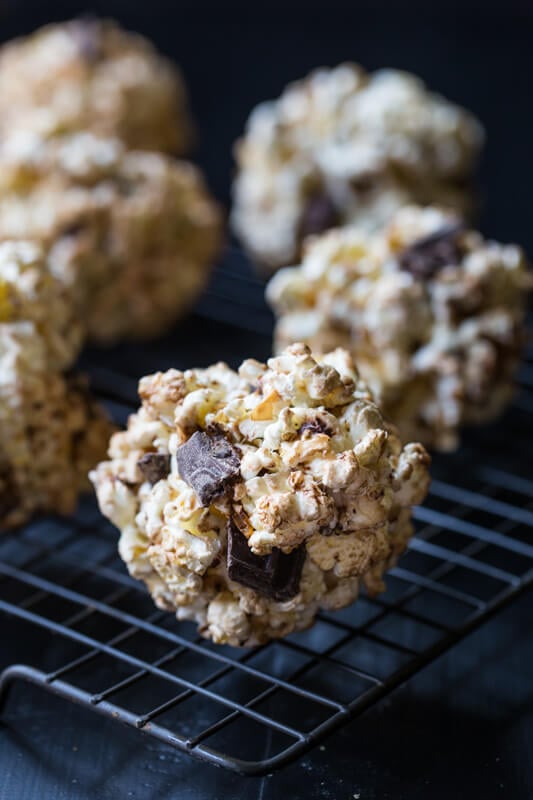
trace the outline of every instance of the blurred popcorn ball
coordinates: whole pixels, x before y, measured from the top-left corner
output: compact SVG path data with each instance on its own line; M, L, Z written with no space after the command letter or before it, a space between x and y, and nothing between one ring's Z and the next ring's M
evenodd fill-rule
M30 132L10 136L0 146L0 239L28 237L42 243L48 251L53 271L72 292L76 308L91 338L101 342L110 342L125 337L137 338L158 335L189 309L206 284L221 241L221 214L208 192L200 171L190 163L175 160L163 154L127 150L118 139L104 139L87 132L48 140Z
M89 131L102 136L120 138L131 148L162 151L182 155L190 148L191 128L183 80L177 67L157 52L151 43L140 35L123 31L116 23L87 17L45 27L28 36L5 44L0 50L0 138L15 130L30 131L46 137L81 131Z
M237 174L234 185L233 227L240 240L264 268L271 271L298 258L304 237L346 223L355 224L369 231L383 224L395 210L408 203L436 203L464 213L473 205L470 182L484 138L482 126L469 112L430 92L419 78L401 71L384 70L369 74L356 64L344 64L333 69L318 69L306 78L288 86L277 101L261 103L250 115L243 137L236 145Z

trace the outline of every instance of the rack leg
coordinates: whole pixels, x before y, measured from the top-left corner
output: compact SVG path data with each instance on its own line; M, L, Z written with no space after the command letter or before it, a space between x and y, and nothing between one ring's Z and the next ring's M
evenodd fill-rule
M16 681L28 682L35 685L46 686L46 680L45 673L39 670L23 665L16 664L6 668L0 675L0 714L3 712L7 703L11 689Z

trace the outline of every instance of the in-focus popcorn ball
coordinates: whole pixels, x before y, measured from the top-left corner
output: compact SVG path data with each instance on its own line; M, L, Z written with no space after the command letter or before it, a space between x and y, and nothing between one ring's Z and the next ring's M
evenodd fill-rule
M504 409L513 392L515 371L520 359L523 342L527 290L533 286L521 248L484 240L480 234L466 228L457 217L433 207L422 208L411 206L398 211L382 230L369 234L353 227L338 228L308 241L300 266L280 270L267 287L267 296L278 317L274 342L280 352L289 342L304 341L318 354L339 346L348 348L386 417L397 425L404 440L417 440L437 449L448 450L457 447L461 425L490 421Z
M252 111L243 136L236 146L237 171L232 218L234 230L250 253L269 271L291 263L300 256L301 244L305 237L348 222L369 231L383 224L395 210L408 203L437 203L466 213L473 205L471 181L484 136L480 123L467 111L428 90L422 81L408 73L387 69L369 74L355 64L344 64L333 69L320 69L287 87L278 100L261 104Z
M127 150L118 139L105 139L89 133L81 133L49 140L29 132L8 137L0 146L0 239L27 237L43 243L55 273L72 292L76 309L91 339L105 343L126 337L140 338L160 334L191 306L205 286L221 240L221 214L208 192L199 170L189 163L175 160L162 154Z
M255 645L309 626L320 609L338 609L354 601L363 585L372 593L383 590L382 574L396 561L412 534L411 506L422 501L428 488L428 456L421 444L401 444L396 432L383 419L348 353L340 348L315 360L307 346L294 344L266 364L247 359L236 372L223 363L183 372L174 369L143 378L140 383L141 409L129 419L127 430L112 436L108 459L91 474L102 512L121 530L119 550L132 575L144 581L158 606L176 612L178 619L195 620L203 636L232 645Z
M86 17L59 24L49 25L26 37L9 42L0 49L0 138L14 131L29 131L47 137L77 132L92 132L105 137L118 137L130 148L162 151L181 156L188 151L191 138L191 128L184 84L178 68L158 53L150 42L138 34L125 32L115 22Z

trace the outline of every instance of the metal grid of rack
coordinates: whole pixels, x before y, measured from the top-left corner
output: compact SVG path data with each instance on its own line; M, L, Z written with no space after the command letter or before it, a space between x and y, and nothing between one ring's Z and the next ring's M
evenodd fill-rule
M417 532L400 564L389 573L386 593L376 598L361 597L354 606L339 612L322 614L312 629L249 651L217 646L198 637L193 626L155 608L142 586L127 574L116 552L116 532L101 518L92 500L86 500L74 518L39 520L0 539L0 612L34 625L48 634L47 667L20 665L9 666L0 677L0 700L5 701L14 681L25 680L112 717L195 756L245 774L262 774L278 768L314 745L347 720L359 714L441 654L533 583L533 482L522 475L533 427L533 360L526 361L520 375L521 388L507 416L497 425L467 435L460 453L434 459L432 488L427 503L415 512ZM238 320L242 327L267 336L271 325L259 283L245 274L235 258L231 268L220 269L198 313L227 322ZM98 389L120 419L134 407L133 379L101 366L92 371Z

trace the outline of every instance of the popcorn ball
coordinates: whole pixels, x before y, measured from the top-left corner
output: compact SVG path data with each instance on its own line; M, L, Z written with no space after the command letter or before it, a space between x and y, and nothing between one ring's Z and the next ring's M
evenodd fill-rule
M85 133L48 140L29 132L7 138L0 146L0 239L26 237L41 243L47 250L54 273L73 294L76 310L92 340L105 343L126 337L138 338L158 335L189 309L206 284L221 238L219 209L209 195L200 172L189 163L176 161L161 154L127 150L118 139L104 139Z
M191 129L184 84L179 70L156 51L152 44L139 35L123 31L116 23L92 18L79 18L66 23L49 25L28 36L5 44L0 50L0 137L14 131L30 131L47 137L82 131L89 131L103 136L121 138L129 148L164 151L178 155L186 152L190 144Z
M113 427L97 403L90 395L82 377L67 372L77 357L82 341L82 327L77 318L70 293L54 273L50 260L41 246L29 241L6 241L0 245L0 530L23 524L36 512L68 513L74 510L79 493L89 487L88 472L104 455Z
M64 376L59 373L29 369L27 364L21 364L12 353L0 358L0 530L19 525L27 521L37 512L69 513L74 512L80 491L89 489L88 472L105 454L106 445L113 428L103 411L89 393L83 378L72 374ZM33 337L35 352L39 352L39 340Z
M522 350L527 289L533 286L521 248L484 240L480 234L466 228L457 217L436 208L407 207L396 213L386 228L369 235L354 227L339 228L309 241L300 266L279 271L267 288L267 297L278 316L274 342L280 352L289 342L304 341L318 353L340 346L349 350L387 418L398 426L404 440L415 439L437 449L448 450L457 447L461 425L490 421L502 411L513 393L513 378Z
M42 247L32 242L22 241L6 241L0 245L0 363L4 371L8 368L6 362L15 352L19 365L27 364L28 369L59 370L70 367L78 355L82 341L82 328L74 308L71 294L55 275Z
M107 460L91 474L102 512L120 529L119 551L131 574L145 583L158 607L174 612L179 620L195 620L201 634L217 643L244 646L256 645L310 626L321 609L339 609L354 601L363 585L371 594L383 590L383 573L394 564L412 535L411 506L422 501L428 488L428 456L421 444L401 444L395 429L386 424L348 353L340 349L315 359L306 345L294 344L266 364L247 359L236 373L224 363L183 372L174 369L143 378L140 383L141 409L129 419L127 430L112 436Z
M332 69L320 69L286 88L279 99L258 105L251 113L243 137L236 145L237 175L234 186L233 228L244 245L264 269L272 271L299 258L303 238L349 222L370 231L387 221L394 211L408 203L435 203L466 212L472 207L471 179L484 138L482 127L469 112L430 92L421 80L408 73L386 69L370 74L355 64L344 64Z

